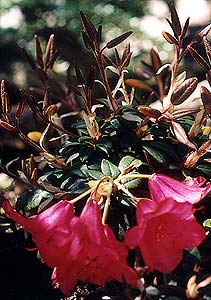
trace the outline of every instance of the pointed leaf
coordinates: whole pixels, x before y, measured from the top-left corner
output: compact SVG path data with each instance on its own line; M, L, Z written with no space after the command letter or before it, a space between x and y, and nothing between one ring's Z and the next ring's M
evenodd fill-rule
M92 90L94 82L96 75L96 67L92 65L89 70L89 72L87 76L86 85L90 90Z
M204 36L203 40L207 56L209 60L210 65L211 63L211 47L209 42L207 38L205 37Z
M130 51L130 43L127 43L124 48L123 54L122 56L121 65L124 61L128 56L131 52Z
M123 68L128 66L129 65L132 54L132 53L131 51L122 63L121 64L122 69Z
M171 18L172 24L177 35L178 36L182 35L181 34L181 26L179 18L177 12L173 3L171 3L170 8L171 14Z
M205 110L205 115L210 117L211 115L211 94L207 88L203 86L201 88L201 97Z
M84 85L85 84L85 80L81 72L80 67L79 69L77 62L75 65L75 71L77 79L79 84Z
M44 111L49 107L50 103L50 87L48 86L47 85L46 89L43 102L43 109Z
M199 64L204 70L208 72L210 69L210 67L204 59L193 47L189 46L187 47L189 51L192 56Z
M178 123L173 121L171 121L170 127L172 131L172 132L178 141L195 150L196 150L196 146L190 141L189 141L186 133L182 126Z
M16 114L15 115L18 120L20 117L23 112L25 104L25 97L22 95L18 105L17 107Z
M65 85L73 92L77 95L81 97L82 95L80 91L74 86L70 83L68 82L66 82Z
M156 47L152 47L154 48L151 48L150 53L151 57L152 65L155 71L156 73L157 71L161 66L161 62L158 51Z
M92 42L96 41L97 32L94 25L93 24L88 17L89 16L87 16L81 11L80 13L82 21L83 24L85 29L88 36Z
M132 31L128 31L130 32L127 32L113 39L106 44L106 47L109 49L115 47L129 37L132 33Z
M190 44L191 45L197 44L201 42L202 41L204 36L207 36L211 29L211 24L208 25L197 34L195 38L194 38Z
M182 40L185 36L187 32L189 25L190 18L187 18L185 22L184 27L183 27L180 39Z
M105 159L103 159L101 163L101 170L102 172L105 176L109 176L113 178L113 179L117 178L120 173L120 171L117 166L116 166L112 163L109 161Z
M98 27L96 40L97 42L98 48L100 48L100 46L102 39L102 25L99 25Z
M176 32L174 27L171 21L167 18L166 19L166 20L172 29L176 38L178 38L177 32Z
M3 113L7 115L9 115L11 111L11 108L9 96L7 92L3 92L1 95L2 109Z
M110 65L116 68L117 68L116 64L106 55L104 53L102 54L105 61Z
M163 31L162 34L165 39L171 44L173 44L178 45L179 43L177 39L173 37L170 33Z
M198 79L196 77L192 77L187 79L175 89L171 96L171 103L175 105L178 105L184 102L193 92L196 88L198 83Z
M83 40L85 45L88 50L92 49L93 51L94 49L94 45L92 41L90 39L87 33L85 33L87 32L83 30L81 31Z
M46 66L49 62L54 54L56 49L55 44L55 38L54 34L51 34L50 36L47 44L45 53L44 58L44 64L46 69L47 69Z
M36 51L36 57L38 65L42 68L44 67L43 56L42 50L40 44L40 42L37 35L35 35L35 39Z

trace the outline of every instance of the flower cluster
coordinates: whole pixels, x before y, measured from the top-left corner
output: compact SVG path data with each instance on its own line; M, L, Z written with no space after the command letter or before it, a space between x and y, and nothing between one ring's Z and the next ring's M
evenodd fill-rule
M127 248L123 243L117 241L112 231L108 225L103 225L101 221L101 214L100 209L96 201L90 199L87 202L79 218L74 215L73 205L66 201L61 201L46 210L37 216L27 219L20 215L12 208L8 202L3 202L3 207L10 217L32 234L41 256L49 266L54 268L52 276L52 281L59 286L64 294L69 295L74 287L78 280L89 283L93 283L98 285L102 285L111 280L115 279L119 281L125 280L132 286L136 286L136 273L126 264Z
M99 205L95 200L89 199L86 203L79 217L74 215L74 206L66 200L59 202L35 217L26 218L17 213L7 201L3 202L3 207L9 216L32 234L41 256L49 266L54 268L52 276L53 283L58 285L64 294L69 295L76 284L78 280L99 285L103 285L111 280L125 281L132 286L136 286L137 277L135 271L127 265L126 259L128 252L127 246L132 249L138 246L149 271L157 270L164 273L170 273L175 268L182 258L182 249L195 247L200 244L205 237L205 233L202 227L197 222L193 214L192 203L198 203L211 189L210 184L205 187L200 186L205 182L201 177L181 182L166 176L154 173L149 180L149 188L151 195L151 199L141 198L136 208L137 225L129 229L126 234L124 243L117 240L109 226L102 224L102 218Z

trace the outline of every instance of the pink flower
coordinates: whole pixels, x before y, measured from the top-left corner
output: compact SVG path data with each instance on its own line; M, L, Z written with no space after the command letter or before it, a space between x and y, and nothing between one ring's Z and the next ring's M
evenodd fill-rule
M186 180L182 182L164 175L158 174L154 174L149 180L149 187L152 199L156 201L161 201L167 198L171 198L179 202L184 202L186 201L190 203L194 204L198 202L205 197L207 193L211 190L211 183L204 187L200 187L204 184L205 180L203 177L194 178Z
M175 268L182 258L182 249L195 247L200 244L205 237L205 233L202 227L197 223L192 211L192 206L189 202L179 203L172 199L167 197L164 201L160 201L156 202L150 199L142 199L138 204L136 213L137 221L137 226L133 227L126 233L125 242L131 249L139 246L141 252L144 260L150 271L157 270L164 273L170 273Z
M54 267L52 278L53 284L58 284L63 293L69 295L74 287L78 280L99 285L105 284L107 282L114 279L122 282L124 278L130 284L136 286L136 274L127 264L126 259L128 251L126 245L116 240L115 236L109 226L102 224L100 209L96 201L88 200L80 216L81 217L74 216L74 210L72 205L67 201L62 201L54 205L37 216L30 218L26 218L20 215L12 208L8 202L3 202L3 207L10 217L18 223L22 225L26 230L32 233L33 237L41 256L50 267Z

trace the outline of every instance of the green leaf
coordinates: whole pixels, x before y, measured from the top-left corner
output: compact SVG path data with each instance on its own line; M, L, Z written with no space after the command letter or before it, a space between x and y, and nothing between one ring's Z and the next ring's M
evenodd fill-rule
M104 175L105 176L109 176L115 179L116 178L117 178L120 173L120 172L117 166L116 166L109 161L105 159L103 159L101 163L101 168L102 172Z
M98 180L102 178L103 176L104 178L104 174L99 171L95 170L92 170L88 169L87 172L89 176L96 180Z
M71 164L74 162L72 161L79 157L79 153L75 153L71 155L66 162L66 164L71 163Z
M138 187L142 180L141 178L135 178L133 179L129 178L131 179L126 179L122 180L122 183L129 189L133 189L137 187ZM129 174L131 174L130 172Z
M26 209L27 211L30 210L37 208L40 204L42 202L47 199L52 198L53 200L53 195L50 193L49 192L38 189L31 193L31 194L28 199L28 204L27 202Z
M206 165L200 164L202 165L199 165L195 168L200 171L205 175L210 176L211 176L211 170L210 165Z
M138 168L142 163L141 160L135 158L131 156L128 155L124 157L120 160L119 165L118 167L121 172L122 172L126 169L130 167Z
M145 150L156 160L160 163L166 165L167 159L167 155L166 157L165 153L159 151L152 147L148 146L142 146L144 150Z

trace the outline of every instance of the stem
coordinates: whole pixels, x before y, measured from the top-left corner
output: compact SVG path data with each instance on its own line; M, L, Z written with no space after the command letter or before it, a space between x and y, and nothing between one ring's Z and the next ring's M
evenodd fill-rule
M102 219L102 224L105 225L106 223L106 221L108 214L110 203L110 196L107 196L104 208Z
M94 55L97 61L99 69L103 82L105 86L106 92L108 97L109 103L112 109L116 114L119 110L117 102L115 98L113 98L112 94L107 77L105 73L104 66L102 60L102 55L101 57L102 52L102 50L100 53L96 53L95 51Z
M119 181L123 180L121 179L132 178L148 178L146 179L151 178L152 175L144 174L124 174L126 175L121 175L116 179Z
M74 203L80 200L92 192L95 188L95 187L92 188L83 193L77 197L69 201L69 202L73 204Z

